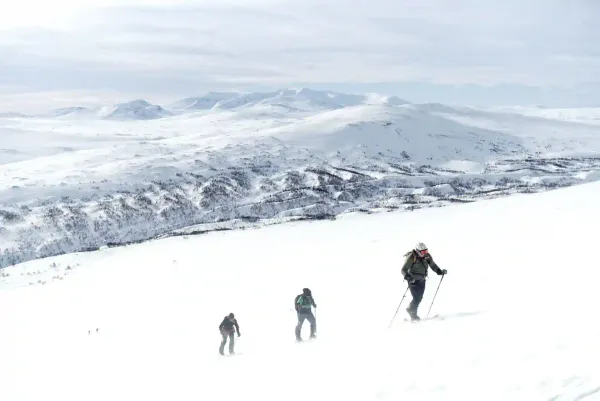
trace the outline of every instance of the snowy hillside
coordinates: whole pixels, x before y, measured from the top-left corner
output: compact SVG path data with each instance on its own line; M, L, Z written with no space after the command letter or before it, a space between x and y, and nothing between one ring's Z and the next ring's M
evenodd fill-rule
M225 109L236 109L242 107L260 106L267 107L279 107L291 112L316 111L337 110L345 107L362 105L372 103L373 99L367 95L355 95L332 92L318 91L303 88L298 90L290 89L267 93L254 93L241 95L218 103L214 107ZM383 104L396 105L408 104L408 102L396 97L385 97L377 100L377 103Z
M92 108L77 106L62 108L53 110L46 115L37 116L43 118L55 118L61 120L75 120L79 119L86 120L97 120L101 119L114 120L145 120L156 119L173 116L174 113L158 105L154 105L143 99L138 99L133 101L114 104L114 105Z
M94 115L94 111L88 108L80 106L72 106L74 107L69 107L57 109L54 110L49 113L48 117L63 117L61 118L70 117L91 117Z
M594 401L600 399L600 328L595 317L600 298L597 286L600 275L591 253L597 242L599 182L544 193L514 196L451 207L370 215L349 215L336 221L301 222L250 230L165 239L136 245L33 261L0 270L0 342L2 346L0 399L9 401L202 400L320 400L369 401L427 400L502 401ZM391 328L387 329L406 288L400 273L401 255L420 241L425 241L438 264L449 271L443 282L431 272L419 312L425 316L440 285L431 313L445 318L413 324L403 322L410 295L405 299ZM295 313L291 310L292 300L305 287L310 287L317 303L317 341L294 343ZM230 312L236 313L242 336L235 340L236 357L218 355L220 321ZM578 255L592 256L592 261L578 261ZM302 333L306 340L309 329L306 323Z
M143 120L160 118L173 115L174 114L158 105L154 105L142 99L138 99L130 102L120 103L110 107L101 108L98 113L99 116L104 118L120 120L126 120L130 119L137 120Z
M600 179L600 133L598 125L432 104L416 105L378 95L358 96L303 90L288 90L270 94L254 94L220 100L210 109L155 118L167 112L141 100L102 110L108 119L29 118L0 119L0 134L4 140L0 155L0 267L40 257L146 240L157 236L262 225L300 219L324 219L354 211L368 212L441 206L522 192L533 192Z
M232 92L209 92L208 94L198 97L189 97L178 101L170 105L170 109L182 112L189 111L211 109L220 102L229 100L239 95L238 93Z
M267 108L278 109L285 113L311 112L341 109L350 106L357 106L367 104L384 104L397 106L410 103L395 96L363 95L346 94L328 91L318 91L305 88L300 89L287 89L271 92L244 93L226 92L210 92L203 96L186 98L171 104L169 108L180 113L210 109L222 109L227 110L247 108L252 107L263 110Z
M516 113L528 116L546 118L556 120L561 120L571 122L577 122L600 125L600 108L576 108L558 109L535 107L506 107L502 108L491 109L494 111L503 111Z

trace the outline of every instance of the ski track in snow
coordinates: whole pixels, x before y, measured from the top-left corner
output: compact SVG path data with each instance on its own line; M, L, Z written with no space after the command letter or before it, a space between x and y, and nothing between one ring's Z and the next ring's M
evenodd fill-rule
M0 279L0 342L2 346L0 399L9 401L60 400L238 400L242 399L281 400L447 400L590 401L598 399L600 384L600 326L595 316L600 297L596 287L600 276L595 261L600 183L591 183L539 194L519 195L444 208L370 215L348 215L336 221L298 222L252 230L216 232L201 236L178 237L81 254L69 254L7 267ZM402 254L423 240L440 266L448 270L431 311L445 318L417 323L403 322L409 294L390 329L386 329L406 288L400 273ZM318 340L295 345L292 300L306 285L312 289L317 305ZM237 357L220 357L218 325L228 312L235 312L243 334L236 343ZM62 279L28 286L30 272L69 272ZM426 315L440 278L432 272L419 313ZM309 328L306 323L303 334L306 339Z

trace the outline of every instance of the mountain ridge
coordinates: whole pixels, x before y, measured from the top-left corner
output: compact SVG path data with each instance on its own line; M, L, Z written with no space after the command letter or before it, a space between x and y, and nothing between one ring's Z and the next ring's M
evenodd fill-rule
M342 214L442 206L458 202L468 202L522 192L536 192L600 179L600 128L584 119L570 121L436 104L419 105L373 95L338 97L334 94L286 91L274 96L233 97L239 107L215 107L157 118L148 118L163 111L141 98L104 109L107 119L53 118L0 119L0 131L5 141L0 153L0 267L23 261L63 253L139 241L172 234L187 227L203 230L255 226L300 219L333 218ZM65 109L80 113L88 112L84 108ZM305 98L320 100L307 105Z
M288 111L309 112L337 109L350 106L375 103L398 105L408 104L409 102L396 96L387 96L375 94L346 94L332 91L314 90L306 88L294 89L287 88L269 92L221 92L209 91L203 95L186 97L170 103L166 106L159 105L140 98L106 105L92 107L80 106L69 106L55 109L41 115L6 112L1 115L20 117L77 118L93 118L123 120L134 119L143 120L170 117L175 115L201 111L220 110L232 110L255 106L278 106L287 107Z

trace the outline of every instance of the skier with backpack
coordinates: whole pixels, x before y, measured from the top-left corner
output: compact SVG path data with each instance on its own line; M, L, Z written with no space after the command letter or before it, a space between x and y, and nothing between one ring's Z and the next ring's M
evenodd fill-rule
M447 269L441 269L434 261L425 244L420 241L414 249L404 255L406 257L405 262L401 270L404 278L408 283L412 297L412 301L406 309L412 321L417 321L421 319L417 314L417 310L424 294L428 272L428 268L430 268L439 275L443 275L447 274Z
M234 335L237 330L238 339L241 335L239 325L233 313L228 314L230 315L225 316L219 327L220 332L222 336L222 341L219 349L219 353L224 356L224 348L226 344L228 337L229 339L229 354L234 355Z
M298 318L298 322L295 330L296 342L302 342L301 331L304 321L304 320L308 320L310 324L310 339L316 339L316 319L312 311L311 307L317 307L312 296L311 290L307 288L303 288L303 293L296 296L295 301L295 308Z

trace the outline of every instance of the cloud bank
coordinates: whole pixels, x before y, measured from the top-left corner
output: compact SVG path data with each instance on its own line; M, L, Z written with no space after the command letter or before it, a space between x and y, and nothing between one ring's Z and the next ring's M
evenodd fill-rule
M45 7L46 17L30 18L34 0L21 0L19 6L0 17L0 87L20 88L24 91L65 91L114 92L126 94L151 93L175 96L207 90L236 88L245 89L299 85L339 85L357 88L375 84L413 83L439 86L471 84L582 88L600 82L600 31L597 21L600 16L600 4L593 0L506 0L502 2L487 0L302 0L191 1L151 0L91 0L82 5L73 0L55 0L52 7Z

